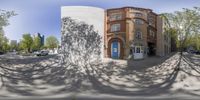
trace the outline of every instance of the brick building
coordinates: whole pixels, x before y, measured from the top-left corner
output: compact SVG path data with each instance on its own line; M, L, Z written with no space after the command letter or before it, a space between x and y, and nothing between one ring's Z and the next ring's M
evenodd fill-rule
M105 17L104 48L104 56L106 57L120 59L125 59L129 58L138 59L142 59L146 57L151 56L157 55L162 56L162 55L164 51L169 49L170 51L170 44L169 46L170 40L166 40L169 42L165 42L164 39L165 36L169 37L169 35L164 35L163 28L163 20L160 16L155 13L150 9L131 7L124 7L122 8L107 9L105 12ZM159 42L162 41L162 43Z

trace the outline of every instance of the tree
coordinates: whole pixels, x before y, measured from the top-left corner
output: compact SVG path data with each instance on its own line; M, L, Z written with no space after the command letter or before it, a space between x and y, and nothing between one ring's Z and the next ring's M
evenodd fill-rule
M31 52L31 48L33 44L33 40L30 34L23 34L22 44L22 48L27 52Z
M46 44L47 48L52 49L57 48L59 44L59 42L56 37L52 36L50 36L46 38Z
M9 43L8 45L8 40L9 39L5 38L3 40L2 46L2 50L3 52L7 52L10 48Z
M196 7L192 8L194 9L188 9L184 8L183 11L177 11L173 13L169 13L165 14L165 15L168 20L170 24L170 27L175 30L178 37L178 42L180 42L176 44L179 44L180 50L182 53L183 49L184 48L185 48L190 44L189 39L193 36L198 35L196 34L200 34L200 8ZM197 38L196 40L198 40Z
M192 46L194 49L199 50L200 50L200 34L195 34L194 36L190 36L187 40L185 44L186 44L186 47Z
M0 29L0 51L4 51L2 50L5 40L4 42L5 37L4 34L3 29Z
M11 41L10 44L10 50L13 51L18 49L18 46L17 41Z
M8 19L13 16L18 15L14 13L16 12L12 11L8 11L2 10L0 8L0 51L4 51L4 52L8 51L8 45L9 47L8 43L8 39L4 36L3 26L4 27L6 26L9 25Z
M33 40L33 50L40 50L42 45L41 42L41 38L37 36L38 37L34 37Z
M23 44L21 39L18 44L18 51L22 51L23 49Z
M6 39L8 38L4 36L4 33L0 33L0 51L5 52L9 51L10 48L9 47L8 41L10 40Z

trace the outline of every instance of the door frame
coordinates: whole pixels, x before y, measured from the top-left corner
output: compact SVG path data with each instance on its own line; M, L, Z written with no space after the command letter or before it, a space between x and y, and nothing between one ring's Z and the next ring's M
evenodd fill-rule
M134 46L133 49L133 55L134 59L143 59L144 57L144 50L142 50L143 46ZM139 52L137 52L138 50L137 49L139 48Z
M111 42L111 52L110 50L111 54L111 58L112 58L119 59L120 57L120 46L121 48L119 41L117 40L115 40ZM117 43L117 57L115 58L113 55L113 43Z

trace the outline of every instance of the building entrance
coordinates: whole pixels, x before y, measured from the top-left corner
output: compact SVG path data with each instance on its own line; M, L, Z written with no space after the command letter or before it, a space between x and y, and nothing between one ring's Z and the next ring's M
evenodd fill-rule
M111 45L111 57L115 59L118 59L120 56L120 45L118 41L113 41Z
M147 52L148 56L155 56L156 54L156 47L155 43L152 43L148 42L148 51Z

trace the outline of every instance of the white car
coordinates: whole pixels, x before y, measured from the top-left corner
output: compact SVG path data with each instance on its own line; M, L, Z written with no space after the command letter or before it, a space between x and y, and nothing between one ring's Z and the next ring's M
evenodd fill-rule
M48 55L49 51L45 51L43 50L39 52L35 55L40 56L44 56Z

